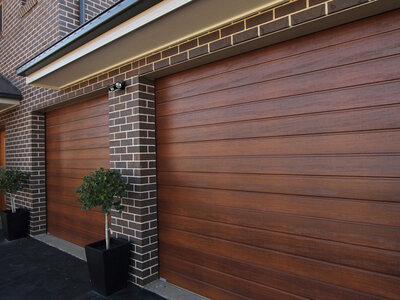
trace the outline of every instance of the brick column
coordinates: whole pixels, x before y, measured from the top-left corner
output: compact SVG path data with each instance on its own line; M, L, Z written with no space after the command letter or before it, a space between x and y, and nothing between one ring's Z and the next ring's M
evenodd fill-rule
M6 167L21 170L29 173L30 177L28 183L21 191L16 194L16 206L29 209L30 213L30 235L36 235L41 234L46 232L46 203L45 180L45 118L43 114L39 113L22 113L15 111L8 115L6 120L2 120L6 125ZM10 208L10 200L7 196L7 207Z
M46 187L45 174L46 170L45 151L45 115L38 113L31 114L30 128L31 126L29 144L30 152L30 166L29 171L30 175L29 184L27 190L29 194L31 208L30 217L30 234L34 235L46 233Z
M134 77L127 80L127 86L125 91L110 92L110 156L111 168L119 170L130 185L127 197L122 200L126 208L121 216L116 212L112 212L112 228L114 236L125 238L132 242L132 252L130 268L130 281L142 286L158 278L158 254L157 221L156 177L155 128L155 120L154 85L152 81L135 75Z

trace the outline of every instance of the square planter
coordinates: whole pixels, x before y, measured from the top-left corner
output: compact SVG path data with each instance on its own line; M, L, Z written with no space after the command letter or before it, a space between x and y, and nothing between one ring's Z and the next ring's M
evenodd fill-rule
M2 223L2 229L4 237L9 241L24 237L26 237L28 233L29 215L29 211L24 209L17 209L15 213L10 210L0 211L0 215Z
M106 251L105 240L99 241L85 246L85 250L92 288L104 296L107 296L127 286L129 265L130 242L122 240L112 239L110 241L110 249Z

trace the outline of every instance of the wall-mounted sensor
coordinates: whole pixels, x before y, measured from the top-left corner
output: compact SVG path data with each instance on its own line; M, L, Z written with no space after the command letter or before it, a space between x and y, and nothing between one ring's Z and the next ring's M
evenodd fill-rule
M125 88L126 84L126 82L124 81L119 81L115 83L108 86L108 89L109 91L122 90Z

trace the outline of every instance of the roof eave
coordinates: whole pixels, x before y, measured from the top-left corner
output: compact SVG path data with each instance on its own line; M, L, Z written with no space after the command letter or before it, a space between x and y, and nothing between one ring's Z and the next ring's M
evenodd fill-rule
M163 0L124 0L116 3L100 14L86 23L82 25L60 40L51 45L43 51L17 68L17 75L22 76L26 76L30 74L70 52L112 28L137 15L162 1Z

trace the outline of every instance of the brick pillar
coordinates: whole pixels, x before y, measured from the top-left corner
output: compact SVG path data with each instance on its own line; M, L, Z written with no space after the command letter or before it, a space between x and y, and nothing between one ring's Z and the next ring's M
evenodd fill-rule
M46 170L45 151L45 116L40 113L34 113L31 117L29 146L30 150L31 160L29 174L30 172L30 177L28 189L31 206L30 221L30 234L35 235L47 232L46 223L46 183L45 174Z
M6 133L6 167L17 169L30 173L30 177L28 183L21 191L16 194L16 206L27 208L30 212L30 235L37 235L46 232L46 208L45 175L45 119L43 114L35 113L20 113L16 111L9 115L5 123ZM7 207L10 208L10 198L7 196Z
M130 268L130 281L142 286L158 278L158 251L157 218L156 177L155 128L154 82L143 77L135 76L127 81L127 86L125 91L110 92L110 156L111 168L119 170L130 187L126 197L122 200L126 208L120 216L116 211L112 212L111 226L115 236L125 238L132 242L132 252Z

